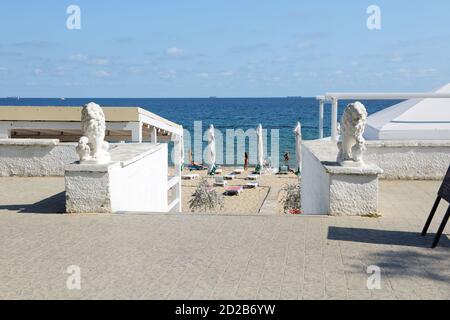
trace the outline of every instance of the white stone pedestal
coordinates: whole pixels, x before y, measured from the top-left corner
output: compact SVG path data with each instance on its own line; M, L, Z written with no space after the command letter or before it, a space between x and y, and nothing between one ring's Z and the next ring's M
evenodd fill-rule
M66 192L66 213L109 213L132 212L168 212L168 182L167 178L168 172L167 144L120 144L111 148L110 153L113 162L106 164L80 164L76 163L66 166L65 176Z
M359 167L343 167L336 162L336 158L338 150L335 142L320 140L313 141L304 141L302 151L301 201L302 210L304 214L313 215L353 216L374 214L378 213L378 176L384 171L376 165L369 164Z

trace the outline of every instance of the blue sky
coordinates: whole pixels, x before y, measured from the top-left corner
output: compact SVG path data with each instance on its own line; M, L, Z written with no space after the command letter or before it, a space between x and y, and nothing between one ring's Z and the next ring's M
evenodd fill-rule
M0 96L55 97L204 97L210 96L233 97L260 96L311 96L332 91L427 91L450 81L450 4L449 0L417 1L346 0L341 1L235 0L220 0L83 1L45 1L5 0L0 3L0 27L2 34L0 41ZM374 3L381 8L382 30L370 30L366 27L367 7ZM76 3L81 9L81 30L66 29L67 7Z

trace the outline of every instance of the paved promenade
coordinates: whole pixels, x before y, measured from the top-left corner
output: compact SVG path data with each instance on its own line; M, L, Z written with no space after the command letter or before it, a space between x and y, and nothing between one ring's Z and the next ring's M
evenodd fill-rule
M438 249L430 250L433 234L423 238L419 234L434 199L439 182L381 182L380 202L383 218L350 218L279 216L171 215L103 215L73 216L54 214L62 211L64 180L59 178L0 178L0 298L25 299L53 298L62 299L124 298L135 299L418 299L450 299L450 231L448 226ZM69 275L65 272L70 265L79 266L81 273L81 290L69 290L65 284ZM367 285L367 267L372 265L381 267L381 289L368 290ZM442 205L431 229L434 233L445 209Z

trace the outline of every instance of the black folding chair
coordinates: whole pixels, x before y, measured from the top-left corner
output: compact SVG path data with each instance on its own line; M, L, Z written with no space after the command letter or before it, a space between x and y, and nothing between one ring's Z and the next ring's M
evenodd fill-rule
M440 202L442 198L450 204L450 166L442 184L438 192L438 196L433 206L429 216L422 232L422 235L425 236L433 219ZM450 205L444 217L442 222L439 228L431 248L436 248L439 242L443 232L450 217Z

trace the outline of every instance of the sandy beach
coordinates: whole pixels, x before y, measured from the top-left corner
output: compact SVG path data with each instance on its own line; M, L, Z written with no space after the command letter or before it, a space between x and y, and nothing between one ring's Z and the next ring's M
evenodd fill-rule
M244 191L238 196L228 196L224 195L224 205L223 209L216 211L215 214L231 214L235 215L264 214L264 209L262 205L277 202L276 210L271 212L271 214L283 214L282 208L278 201L281 195L281 190L285 184L293 184L297 182L297 176L292 173L282 175L270 174L262 175L258 178L259 188L251 189L244 188ZM199 182L202 177L208 177L211 187L214 183L214 178L207 176L207 171L190 171L184 168L183 175L190 174L198 174L200 178L193 180L182 180L182 192L183 212L188 213L192 212L189 208L189 201ZM246 179L248 175L252 173L255 168L250 168L242 174L237 174L235 180L228 180L228 186L244 186L250 181ZM226 175L234 172L235 167L224 167L221 175ZM220 193L224 193L225 188L216 186L215 189Z

